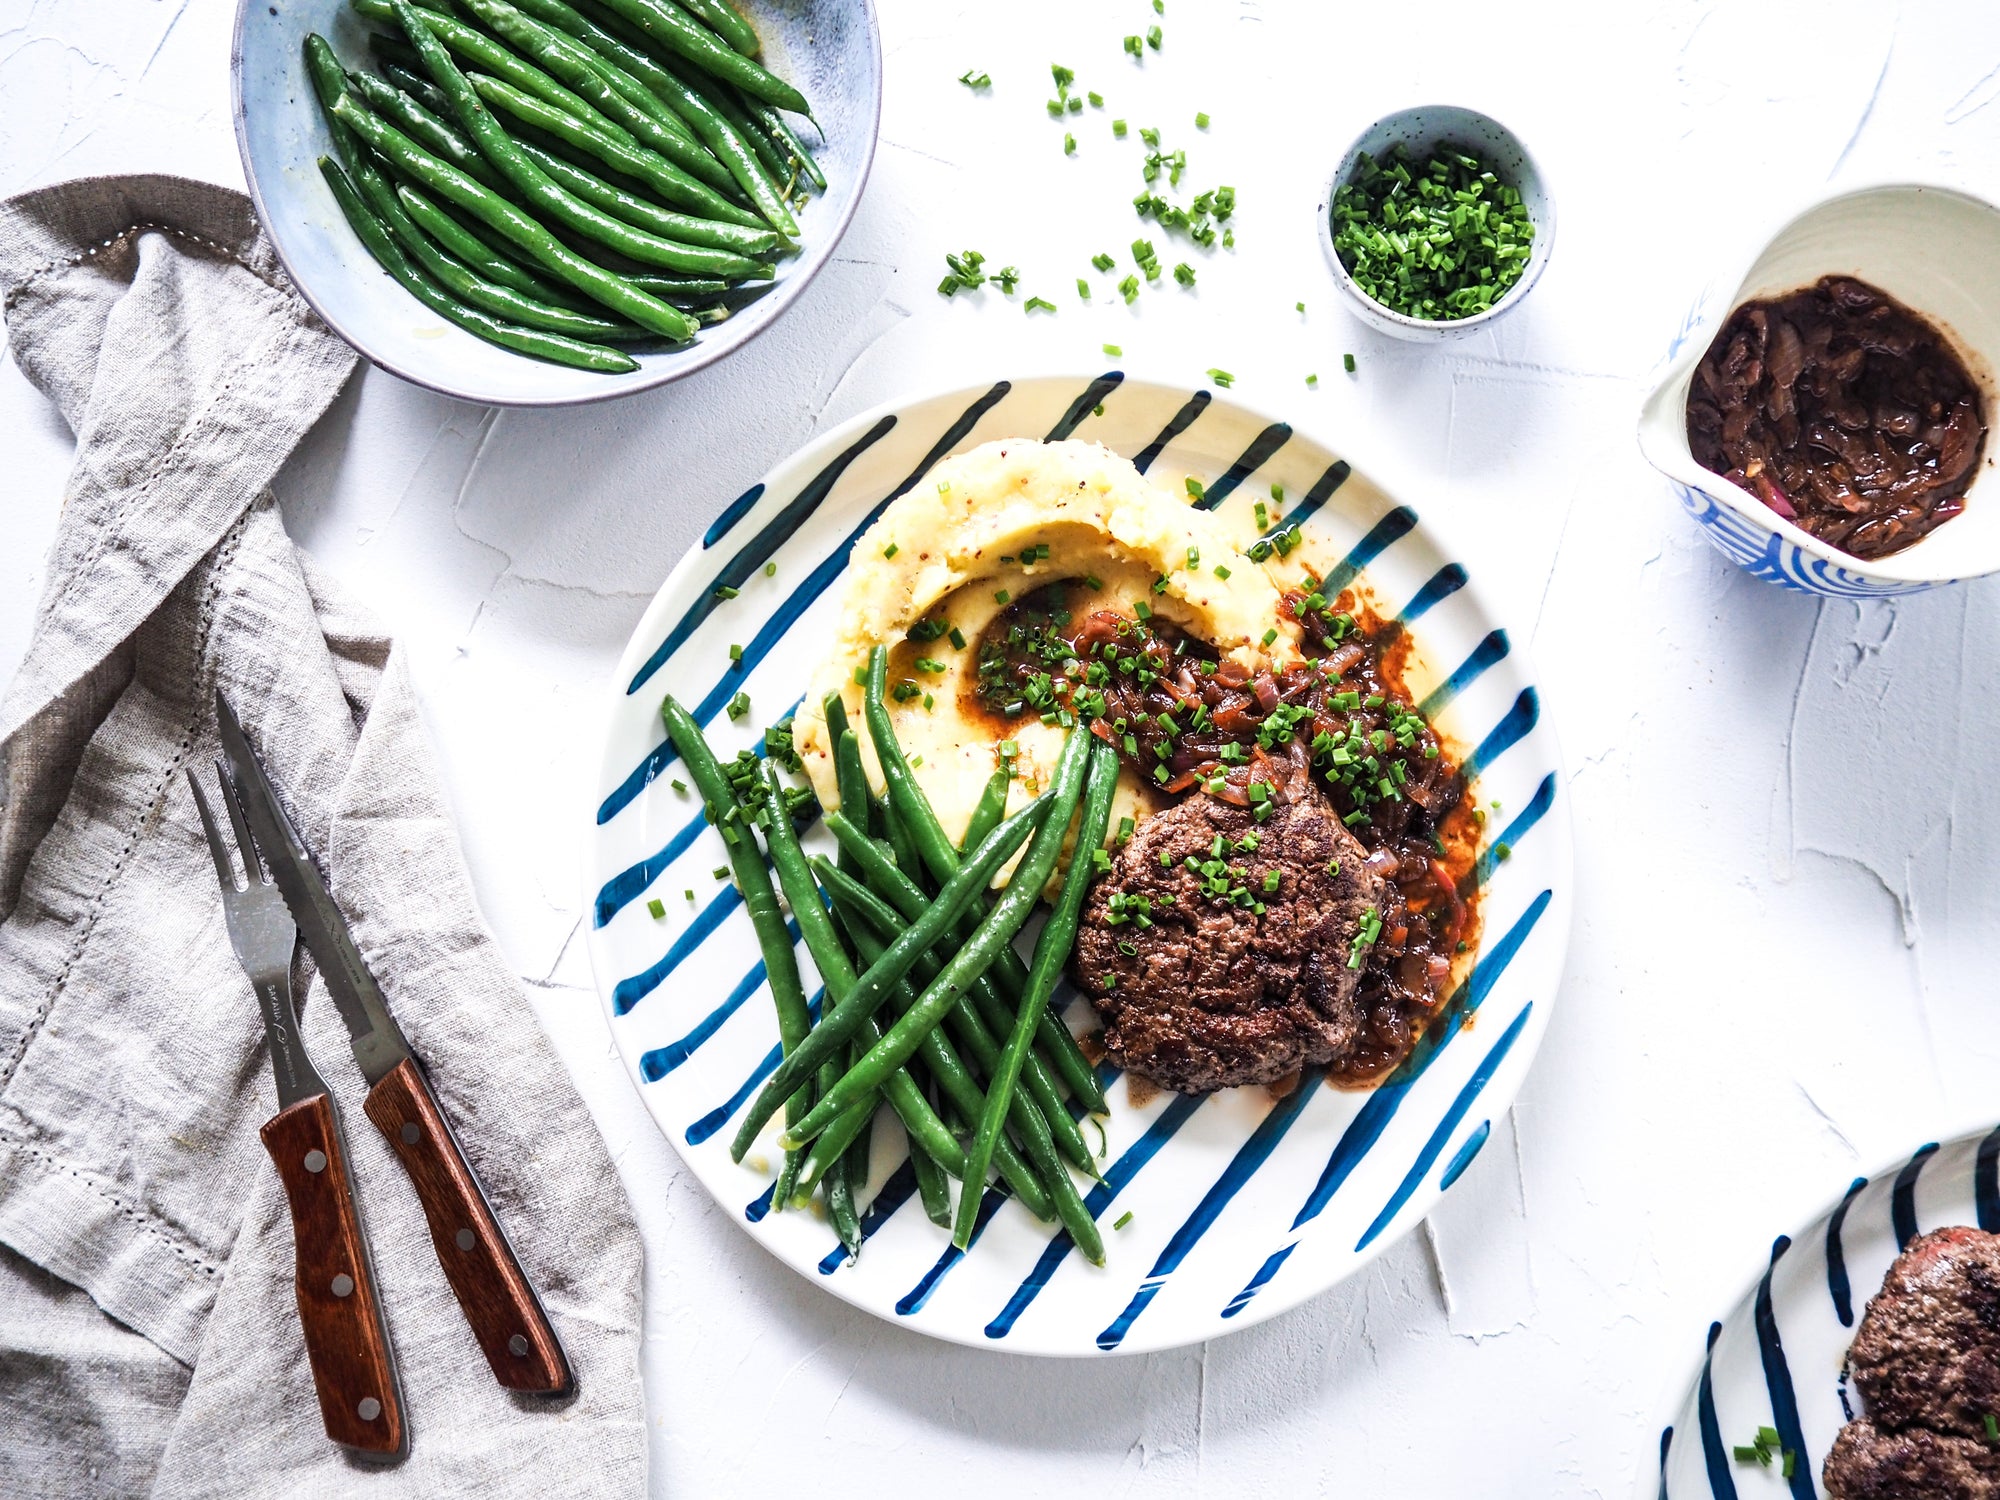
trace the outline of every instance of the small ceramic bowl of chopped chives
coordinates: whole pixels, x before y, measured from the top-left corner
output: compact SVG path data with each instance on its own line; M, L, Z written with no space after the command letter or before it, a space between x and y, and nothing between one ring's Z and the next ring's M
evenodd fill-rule
M1317 207L1318 236L1327 262L1356 316L1383 333L1413 343L1454 339L1495 322L1524 300L1546 266L1555 236L1555 203L1532 156L1516 134L1491 117L1457 105L1420 105L1390 113L1367 128L1341 153Z

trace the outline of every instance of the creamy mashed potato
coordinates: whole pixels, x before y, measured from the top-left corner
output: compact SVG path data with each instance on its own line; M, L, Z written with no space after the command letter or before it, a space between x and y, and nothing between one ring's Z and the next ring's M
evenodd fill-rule
M981 710L976 698L978 644L983 631L1009 600L1060 580L1097 580L1081 609L1108 608L1129 614L1141 599L1155 614L1252 666L1297 652L1296 628L1279 616L1280 591L1261 566L1240 552L1223 521L1150 484L1128 461L1098 444L1014 439L990 443L940 464L924 482L892 504L854 546L834 635L796 722L796 741L821 803L839 806L822 705L829 693L842 696L877 792L882 777L868 738L857 677L877 643L892 648L890 682L911 679L929 696L889 702L892 724L948 834L958 841L995 767L997 744L1010 738L1020 747L1010 812L1043 788L1066 732L1027 713L1007 720ZM1127 769L1121 778L1119 815L1135 815L1150 794ZM912 643L909 630L926 619L957 629L968 644L962 651L946 636ZM1267 649L1262 640L1275 626L1280 638Z

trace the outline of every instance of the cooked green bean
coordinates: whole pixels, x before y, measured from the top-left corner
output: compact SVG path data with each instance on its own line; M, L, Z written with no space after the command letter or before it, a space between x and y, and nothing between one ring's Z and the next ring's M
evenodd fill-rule
M714 149L663 123L653 112L636 103L612 84L605 71L614 66L578 43L499 0L465 0L489 24L542 68L590 102L602 117L616 122L626 134L716 187L725 189L737 174L711 153Z
M867 925L866 904L874 899L859 883L847 878L823 858L814 857L810 865L829 893L863 963L872 964L893 940L893 934L881 935ZM968 1118L977 1120L985 1098L977 1080L941 1029L933 1029L918 1052L944 1099ZM1057 1216L1039 1175L1004 1136L998 1144L995 1160L1002 1180L1033 1215L1045 1221ZM810 1184L815 1161L829 1137L836 1137L823 1152L830 1161L840 1150L837 1134L848 1128L845 1115L814 1140L801 1181ZM947 1133L948 1154L932 1145L933 1152L951 1175L962 1176L962 1151ZM890 1004L897 1015L905 1013L918 999L907 979L899 981ZM868 1044L880 1039L878 1030Z
M472 64L501 77L550 104L584 120L620 140L633 143L630 134L613 121L601 115L590 103L541 69L529 63L492 36L439 11L427 8L421 12L427 28L440 43ZM352 7L360 16L379 22L398 24L394 9L398 0L349 0ZM419 73L432 76L419 51L417 57L404 60L404 65Z
M767 987L772 995L782 1045L787 1056L795 1057L814 1029L789 932L772 884L771 872L738 807L731 787L694 718L670 695L663 700L661 712L666 731L694 783L708 819L722 837L729 867L748 914L765 963ZM808 1092L813 1070L796 1070L785 1095L775 1102L795 1107Z
M606 0L606 5L679 57L741 88L749 95L784 109L811 117L810 104L798 90L756 63L735 52L666 0Z
M321 157L318 164L341 210L366 248L390 275L436 314L495 344L556 363L606 373L625 373L637 368L636 362L620 352L554 334L514 326L456 301L425 276L399 249L386 227L371 213L355 188L330 158Z
M709 88L701 91L703 100L721 116L762 165L764 177L782 194L802 175L803 169L787 148L752 116L739 93L711 78L706 78Z
M922 1147L912 1144L910 1160L916 1179L920 1200L926 1215L935 1224L950 1230L953 1220L951 1195L945 1175L935 1160ZM972 1194L976 1202L980 1190L975 1189Z
M745 57L754 57L760 49L759 39L751 23L726 0L679 0L683 7L720 36L733 50Z
M727 276L747 274L757 263L737 253L681 244L640 230L610 216L558 185L520 150L431 33L420 12L405 0L395 0L395 13L416 44L434 78L450 100L458 121L489 161L505 175L534 211L632 260L677 271Z
M900 748L885 703L887 650L878 644L871 652L863 707L871 739L889 791L891 810L902 820L904 835L936 880L946 879L959 858ZM1037 1023L1038 1041L1049 1062L1089 1111L1100 1112L1107 1106L1091 1065L1062 1021L1051 1012ZM1027 974L1017 954L1009 947L996 957L990 978L1008 1002L1017 1002Z
M421 59L417 57L413 48L408 48L411 65L383 60L381 70L381 77L399 91L407 93L420 104L441 117L449 115L449 104L442 94L422 71ZM371 34L371 40L379 38L381 33ZM408 44L398 44L406 48Z
M496 105L518 121L534 127L641 184L665 203L675 204L693 214L741 229L744 236L731 247L774 248L780 240L758 215L735 204L655 152L640 146L627 146L576 118L488 74L468 74L469 81L489 105ZM583 171L564 162L571 174ZM650 229L656 223L634 219ZM601 182L605 191L622 191Z
M690 245L700 245L752 256L779 243L774 232L761 226L753 230L732 222L719 222L666 210L524 139L516 142L524 154L559 185L588 203L637 228ZM724 281L725 288L739 279L747 279L762 266L755 264L741 276L703 278Z
M873 849L858 847L852 852L866 876L882 895L866 890L860 911L888 941L902 930L911 914L920 913L929 901L906 875ZM1087 1144L1040 1059L1031 1053L1023 1067L1029 1099L1016 1101L1023 1108L1031 1101L1042 1122L1016 1121L1020 1129L1041 1129L1052 1136L1062 1154L1079 1168L1096 1176L1097 1168ZM988 982L990 975L982 975L970 987L965 1006L955 1008L948 1016L976 1063L990 1074L1001 1054L1000 1038L1011 1032L1013 1014ZM942 962L934 952L919 960L912 973L919 983L928 983ZM853 839L850 831L842 835L841 847L846 850Z
M977 844L1002 818L1013 779L1013 772L1003 763L990 778L968 821L966 833L960 844L960 852Z
M799 168L818 190L825 192L829 183L813 156L779 111L761 101L750 100L745 101L753 119L757 121L798 164Z
M838 1239L851 1258L858 1255L862 1239L851 1180L845 1172L837 1171L826 1176L824 1187L829 1221Z
M855 1098L881 1086L879 1082L914 1053L924 1034L935 1028L968 987L990 965L997 950L1011 941L1032 911L1058 857L1080 792L1088 745L1066 745L1052 789L1036 805L1053 800L1013 878L971 938L959 948L923 992L914 1008L889 1028L883 1040L799 1121L789 1125L781 1140L793 1144L807 1141ZM947 903L942 896L892 945L891 952L909 945ZM929 950L951 924L947 918L912 959ZM973 866L968 863L952 876L947 888L959 886ZM1001 826L1012 827L1020 815Z
M749 1109L731 1144L732 1157L739 1162L758 1132L787 1097L828 1058L840 1056L865 1021L886 1001L892 988L923 953L929 951L975 897L979 889L1049 815L1053 799L1047 793L1003 823L940 892L932 906L859 979L848 1000L823 1017L799 1049L783 1059ZM829 826L842 816L836 812L825 815Z
M355 145L350 131L338 128L335 136L350 178L375 216L385 225L399 245L446 290L470 306L529 328L538 328L594 343L649 336L640 327L566 309L481 278L466 264L431 240L409 215L399 197L374 163Z
M735 181L771 223L789 236L796 236L799 230L785 202L782 177L774 180L749 145L727 118L699 88L670 67L660 68L665 101L685 120L696 136L726 165Z
M442 207L410 184L400 181L395 184L399 200L419 226L490 281L509 286L559 306L580 310L590 305L507 257Z
M1072 859L1054 908L1037 940L1033 960L1014 1023L996 1068L988 1075L986 1103L966 1159L965 1182L981 1183L1008 1116L1008 1108L1035 1035L1037 1013L1046 1008L1074 943L1082 905L1091 880L1090 852L1103 847L1119 772L1118 754L1109 744L1091 737L1093 746ZM971 1191L962 1193L953 1233L954 1245L967 1249L977 1216L976 1198Z
M346 75L349 86L378 115L408 132L413 139L449 164L488 187L504 190L505 182L457 129L446 122L415 96L375 75L349 70Z
M461 172L428 153L408 137L367 110L351 92L343 92L332 107L335 115L396 169L473 214L571 286L656 333L679 342L692 337L697 325L686 315L566 247L532 217Z
M858 977L840 944L790 820L775 770L766 763L763 780L763 802L767 824L766 842L772 866L826 990L828 1009L837 1010L850 996ZM884 1092L914 1139L924 1143L935 1155L942 1149L957 1166L960 1160L955 1143L907 1072L885 1082ZM798 1179L809 1191L824 1166L808 1165ZM850 1135L850 1141L864 1130L873 1111L871 1102ZM836 1057L824 1066L835 1070L827 1085L837 1080L841 1064ZM880 1037L871 1020L860 1035ZM827 1162L838 1159L839 1151L828 1152Z

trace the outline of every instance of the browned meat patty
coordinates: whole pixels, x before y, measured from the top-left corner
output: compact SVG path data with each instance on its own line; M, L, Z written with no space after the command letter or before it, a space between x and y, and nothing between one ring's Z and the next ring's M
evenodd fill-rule
M1259 825L1250 812L1199 792L1142 822L1089 893L1072 961L1073 975L1106 1022L1105 1045L1119 1066L1187 1094L1280 1079L1303 1065L1331 1063L1353 1047L1362 1022L1355 996L1362 972L1349 964L1355 938L1371 908L1380 911L1385 882L1364 866L1368 853L1341 823L1328 802L1301 775L1272 816Z
M2000 1500L2000 1450L1984 1441L1917 1427L1890 1433L1866 1418L1848 1424L1840 1432L1821 1472L1829 1500Z
M1849 1376L1866 1405L1866 1416L1844 1427L1821 1472L1831 1500L2000 1500L2000 1444L1987 1439L1989 1416L2000 1416L2000 1237L1960 1225L1915 1238L1897 1258L1868 1307L1848 1354Z
M2000 1239L1970 1226L1939 1230L1913 1240L1892 1266L1881 1289L1870 1302L1849 1354L1850 1373L1873 1421L1889 1431L1915 1426L1984 1439L1987 1414L2000 1415Z

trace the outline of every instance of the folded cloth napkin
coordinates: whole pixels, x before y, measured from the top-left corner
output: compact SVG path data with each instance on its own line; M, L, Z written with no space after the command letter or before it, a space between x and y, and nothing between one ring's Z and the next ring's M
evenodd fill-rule
M30 648L0 705L0 1495L50 1496L632 1496L645 1489L645 1443L638 1355L641 1244L604 1144L479 916L422 733L408 670L389 640L289 543L267 485L350 373L354 356L297 300L241 195L176 178L77 181L0 203L0 287L13 359L68 421L78 448ZM288 798L570 1356L578 1388L567 1400L511 1396L495 1383L444 1279L409 1180L361 1109L364 1088L338 1017L302 951L297 974L306 1042L338 1101L404 1393L411 1451L392 1468L355 1461L324 1438L295 1309L291 1223L256 1130L277 1108L256 1001L226 939L216 883L183 769L206 770L219 752L212 695L224 688Z

